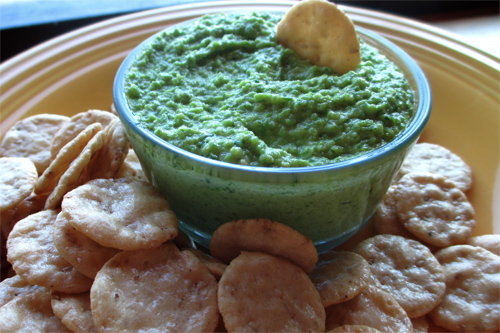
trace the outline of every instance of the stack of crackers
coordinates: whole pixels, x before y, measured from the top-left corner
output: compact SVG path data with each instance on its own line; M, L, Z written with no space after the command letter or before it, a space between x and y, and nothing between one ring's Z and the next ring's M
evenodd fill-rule
M207 331L229 332L246 331L425 332L436 327L440 330L491 332L499 330L500 300L500 235L473 236L474 211L465 194L472 185L472 171L457 155L438 145L419 143L413 148L372 219L378 234L363 240L350 250L331 250L319 255L310 239L282 223L265 219L236 220L225 223L213 234L209 249L198 248L178 227L178 220L162 193L148 182L116 116L109 111L92 110L69 117L38 115L21 120L7 132L1 144L0 206L2 233L2 268L10 267L0 286L0 330L5 331Z

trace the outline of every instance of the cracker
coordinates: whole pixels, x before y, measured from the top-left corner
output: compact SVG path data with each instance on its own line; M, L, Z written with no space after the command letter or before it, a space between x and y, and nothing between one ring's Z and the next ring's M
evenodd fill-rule
M70 118L62 115L50 114L38 114L19 121L7 131L0 145L0 156L7 157L25 157L31 159L35 165L39 174L43 173L50 163L52 159L50 148L54 135Z
M377 207L377 208L372 217L375 229L378 234L390 234L397 235L409 238L415 239L415 236L408 231L401 223L399 220L396 206L395 185L391 185L384 196L381 203Z
M52 192L57 185L62 175L66 172L70 165L81 153L90 140L100 131L102 130L102 125L99 123L94 123L89 125L84 129L73 139L60 149L58 153L45 171L40 177L36 186L35 191L37 194Z
M0 213L4 212L14 207L31 194L35 186L38 179L38 173L34 164L30 159L22 157L0 157Z
M194 248L186 248L182 251L188 251L192 253L206 266L209 271L216 279L216 280L220 280L224 272L227 267L223 262L215 258L214 258L202 251Z
M134 177L143 180L147 180L147 179L141 165L136 153L132 148L130 148L122 164L119 169L115 178L121 178Z
M498 234L484 234L486 235L481 235L473 237L470 238L467 243L470 245L477 246L481 247L499 256L500 256L500 235Z
M106 178L114 178L118 172L128 152L130 144L122 127L119 119L115 119L109 123L105 130L105 135L102 149L99 152L95 159L95 163L90 166L91 170L89 179Z
M309 275L320 294L323 306L326 307L331 305L349 300L359 294L369 283L371 271L368 262L362 257L354 252L342 251L332 251L320 254L316 267Z
M128 178L126 179L98 179L90 181L66 194L62 203L62 210L66 215L73 227L98 243L104 246L125 250L132 250L157 247L166 241L175 238L178 232L177 226L178 222L176 216L170 207L168 202L160 191L148 182Z
M111 121L112 121L118 118L117 116L108 111L96 110L90 110L78 113L70 118L55 135L51 145L51 154L54 158L61 148L78 136L78 134L90 125L96 123L100 123L104 129Z
M317 332L324 331L325 313L319 294L312 282L304 271L289 261L282 258L259 252L243 252L230 263L219 282L218 292L219 308L223 318L225 326L229 332L243 331L264 332L275 332L279 331L288 332L296 331L301 332Z
M0 332L70 332L54 314L51 307L51 295L49 290L39 289L36 292L25 294L15 298L0 308Z
M82 184L87 180L85 179L81 179L82 173L91 160L103 146L104 132L102 131L96 133L83 149L77 158L72 161L67 170L63 173L56 186L47 199L45 206L45 209L53 209L58 208L64 195L68 192Z
M345 326L341 326L329 331L330 332L334 332L353 333L382 333L382 331L376 329L365 325L343 325Z
M420 316L422 317L412 318L411 317L411 321L413 326L413 332L416 333L427 333L429 330L429 322L427 318L427 316Z
M33 193L23 200L17 205L7 211L0 213L0 218L1 222L0 226L2 234L7 237L16 223L21 220L30 215L40 211L44 209L45 202L49 194L40 194L38 195Z
M7 257L16 273L31 284L43 286L51 290L66 292L81 292L89 290L92 283L92 280L79 273L75 268L62 258L55 247L53 240L53 225L58 212L54 210L45 210L40 212L33 214L18 222L14 227L8 238L7 245L8 250Z
M91 311L90 298L90 292L74 294L52 292L51 306L55 315L59 318L64 325L74 332L97 332L93 319Z
M286 47L291 49L300 57L309 60L313 65L331 67L337 74L341 75L357 68L361 61L360 45L354 25L348 16L334 4L325 0L305 0L297 3L289 9L277 26L276 38L279 43Z
M432 311L428 315L435 324L444 328L454 331L462 331L491 332L500 330L500 257L480 247L468 245L456 245L440 250L434 254L442 265L445 275L447 288L443 299L439 305Z
M255 251L262 252L282 257L291 261L303 269L306 273L310 273L313 269L318 259L318 255L313 243L310 239L290 227L278 222L265 219L241 219L225 223L218 228L213 234L210 243L210 252L215 258L219 259L227 264L239 255L241 251Z
M61 212L57 217L54 226L54 231L53 236L54 240L54 244L60 255L72 265L81 273L88 277L93 279L97 273L107 261L113 257L120 250L102 246L74 228L68 220L66 212Z
M217 282L204 265L193 254L186 251L179 251L173 243L168 242L158 248L145 250L125 251L118 254L109 261L97 275L91 290L91 308L95 323L99 331L164 331L191 332L213 331L217 324L219 316L217 305Z
M34 285L29 284L26 280L22 279L19 275L14 275L14 276L7 278L0 282L0 307L6 304L10 301L17 297L35 292L38 290L45 290L45 288L40 286Z
M359 243L354 250L368 262L374 275L380 283L380 288L392 295L406 312L410 318L420 317L432 310L442 299L446 288L443 270L441 266L427 247L417 241L394 235L384 234L369 238Z
M357 296L350 300L342 303L335 304L326 308L326 331L332 330L338 327L346 325L366 325L384 332L396 332L401 333L408 332L412 332L412 324L406 313L396 300L388 293L374 286L369 285Z
M472 173L470 168L466 162L460 157L446 148L432 143L417 143L411 150L403 163L399 172L399 177L414 172L427 172L441 175L456 183L459 189L465 192L471 188L472 184Z
M455 183L440 175L427 173L412 173L406 175L397 182L396 189L398 217L403 226L420 240L439 247L444 247L456 244L465 243L470 236L475 225L474 211L465 194L457 187Z

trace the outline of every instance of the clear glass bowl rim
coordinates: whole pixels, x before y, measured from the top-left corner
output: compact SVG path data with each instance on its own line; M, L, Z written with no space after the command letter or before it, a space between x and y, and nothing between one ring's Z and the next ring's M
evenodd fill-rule
M233 164L212 159L195 154L168 143L140 125L133 115L128 105L124 87L126 74L136 58L144 48L162 32L177 28L200 19L197 17L171 26L153 35L142 42L128 54L117 71L113 85L113 103L122 122L142 138L162 147L171 153L181 155L196 165L209 167L220 172L239 172L263 176L267 174L272 175L282 174L304 175L312 173L341 171L352 167L365 167L370 164L389 157L416 142L427 123L431 112L431 92L429 84L425 75L414 59L409 56L404 50L385 38L364 28L356 26L356 30L360 34L361 38L366 37L378 43L391 50L393 57L398 59L406 68L405 74L410 73L414 83L417 105L417 109L411 122L394 140L383 146L369 152L343 161L316 166L298 167L264 167Z

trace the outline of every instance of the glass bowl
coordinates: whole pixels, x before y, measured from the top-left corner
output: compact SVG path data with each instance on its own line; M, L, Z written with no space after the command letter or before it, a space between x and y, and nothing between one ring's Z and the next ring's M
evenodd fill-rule
M279 168L257 167L232 164L203 157L181 149L161 139L140 125L129 108L124 88L127 71L143 47L157 35L148 39L135 48L126 58L116 74L113 90L114 105L132 145L150 182L159 188L167 198L180 223L180 228L199 244L208 248L212 233L222 224L236 219L255 218L266 218L286 224L312 239L319 252L333 248L351 237L365 225L382 199L408 152L418 139L430 116L431 104L431 92L426 77L415 61L399 47L382 37L365 29L357 27L358 35L368 44L374 46L401 69L415 92L415 108L413 118L408 126L391 142L378 149L347 160L322 166ZM192 20L180 24L190 24ZM177 25L166 29L174 29Z

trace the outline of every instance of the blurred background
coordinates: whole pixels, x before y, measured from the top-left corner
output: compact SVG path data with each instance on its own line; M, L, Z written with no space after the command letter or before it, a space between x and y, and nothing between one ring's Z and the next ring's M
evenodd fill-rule
M0 61L4 61L27 49L53 37L96 22L126 14L160 7L199 2L208 0L51 0L0 0ZM353 6L384 12L416 20L433 25L459 35L467 42L500 56L500 0L475 1L468 0L448 1L443 0L437 1L422 0L418 1L393 0L376 1L334 1L338 4Z

